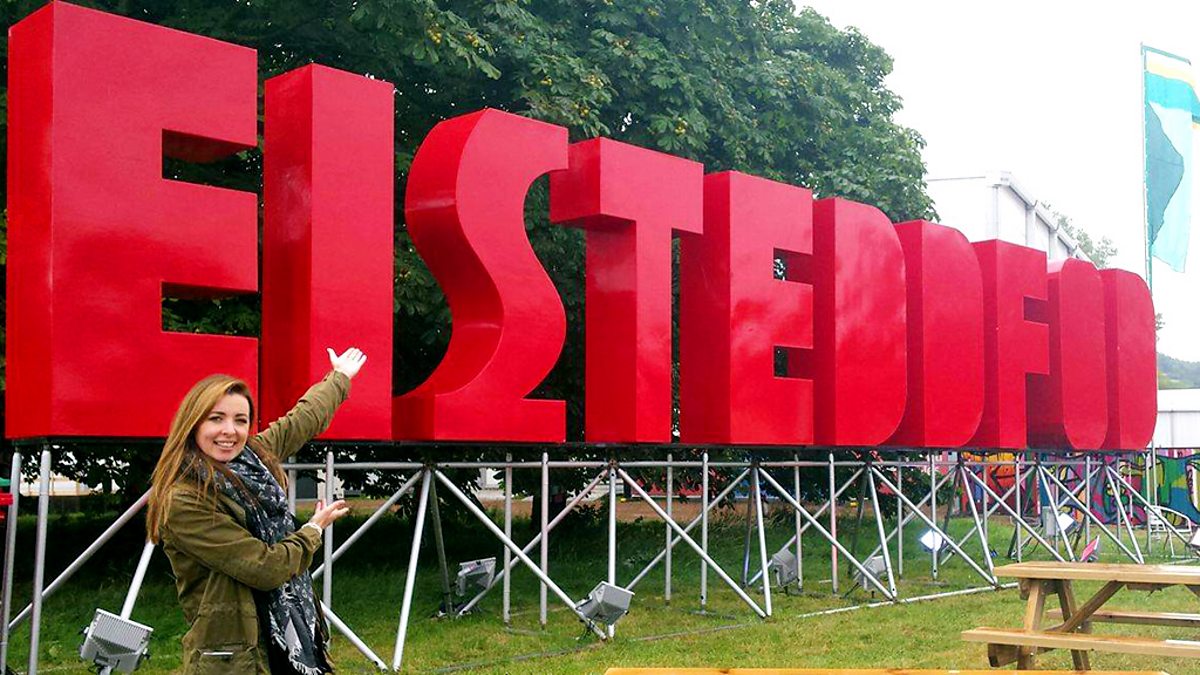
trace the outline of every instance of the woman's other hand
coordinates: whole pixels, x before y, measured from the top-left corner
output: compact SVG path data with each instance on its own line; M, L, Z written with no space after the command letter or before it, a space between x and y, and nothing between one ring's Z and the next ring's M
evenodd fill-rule
M350 509L345 500L338 500L326 505L319 499L316 504L316 510L309 522L316 524L323 529L327 527L335 521L348 514Z
M367 358L363 352L355 347L351 347L340 355L336 354L331 348L326 348L330 359L332 369L345 375L348 379L353 379L364 364Z

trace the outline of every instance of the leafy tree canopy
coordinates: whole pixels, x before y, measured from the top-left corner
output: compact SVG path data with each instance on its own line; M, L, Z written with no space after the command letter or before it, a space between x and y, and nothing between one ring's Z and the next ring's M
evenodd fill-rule
M1075 241L1097 268L1102 269L1109 267L1113 258L1117 253L1117 249L1113 241L1109 237L1104 236L1097 240L1084 228L1075 224L1070 217L1050 207L1051 213L1057 225L1068 233Z
M85 0L81 4L257 49L264 79L313 62L386 80L396 85L396 206L401 207L406 173L421 139L441 120L488 106L567 126L574 141L600 135L702 161L709 172L734 169L810 188L819 196L841 196L878 206L895 221L935 217L923 181L922 137L892 119L902 101L883 84L893 65L889 55L854 29L839 30L816 12L779 0L460 0L452 3L433 0ZM449 314L436 284L413 249L397 207L396 283L397 391L407 390L432 371L449 341ZM572 432L579 432L582 383L582 235L546 223L544 186L536 186L529 200L530 237L564 298L572 330L560 364L539 393L569 398ZM164 309L165 326L177 330L256 334L257 300L244 298L191 306L170 302ZM167 172L176 177L259 191L262 158L254 151L211 165L167 165ZM9 26L42 4L18 0L0 7L0 18Z

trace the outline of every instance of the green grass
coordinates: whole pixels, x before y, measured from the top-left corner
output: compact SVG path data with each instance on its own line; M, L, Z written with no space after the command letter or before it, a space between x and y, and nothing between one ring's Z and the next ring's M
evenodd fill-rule
M828 545L805 533L805 594L773 593L774 617L762 621L710 572L708 614L699 614L699 559L684 543L675 548L672 603L664 603L664 577L660 566L638 586L631 613L618 624L616 641L605 646L589 635L551 593L547 628L538 625L538 584L528 571L518 571L513 578L513 623L507 630L500 619L501 596L499 587L481 603L481 611L459 620L434 619L441 591L428 527L405 653L405 671L422 672L475 663L474 673L598 673L611 666L834 667L987 668L984 646L960 641L959 631L978 626L1017 627L1025 607L1016 590L994 591L902 605L887 605L810 618L803 614L882 600L858 589L847 598L830 594ZM396 518L385 519L337 564L333 581L335 611L390 665L396 633L411 527ZM80 629L98 606L117 612L121 605L139 548L126 541L107 546L104 558L46 602L40 649L42 672L83 672L77 653ZM580 598L606 575L606 542L602 523L567 521L551 538L551 573L571 598ZM180 665L179 641L186 629L164 559L158 554L132 617L155 627L151 660L138 672L173 673ZM947 563L936 582L931 579L929 559L914 541L923 528L906 526L905 575L898 583L905 598L985 585L982 579L956 558ZM663 524L644 521L619 524L618 579L625 584L662 548ZM745 522L738 515L716 524L709 538L715 557L733 577L740 577ZM447 525L447 545L451 562L502 552L482 527L465 522ZM1111 603L1113 607L1195 612L1197 598L1181 588L1153 594L1124 591ZM1097 669L1150 669L1200 675L1200 662L1093 653L1092 664ZM333 651L342 673L372 672L370 665L342 636L336 636ZM9 664L23 671L28 657L28 626L17 629L10 646ZM992 547L1004 554L1008 545L1008 519L995 518L991 530ZM792 533L790 518L769 527L769 553L781 546ZM58 560L67 560L89 540L50 539ZM1040 667L1069 669L1069 652L1042 655ZM867 516L858 551L863 555L874 538L874 521ZM1190 637L1185 631L1136 629L1144 635ZM18 605L30 596L27 576L14 593ZM1099 631L1134 635L1133 627L1097 626ZM967 533L970 519L954 519L951 530ZM1111 542L1104 542L1104 559L1119 561ZM1098 586L1084 584L1076 590L1081 602ZM844 517L839 522L845 544L853 523ZM523 541L533 535L524 521L515 530ZM850 587L842 560L842 593ZM343 537L353 530L339 524L338 533ZM980 548L974 541L966 548L974 555ZM1047 560L1043 550L1028 557ZM66 563L51 566L50 578Z

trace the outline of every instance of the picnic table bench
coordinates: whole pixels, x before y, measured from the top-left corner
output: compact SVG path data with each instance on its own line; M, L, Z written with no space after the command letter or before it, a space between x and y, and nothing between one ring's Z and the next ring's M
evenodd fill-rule
M605 675L995 675L995 670L916 670L904 668L712 668L611 668L605 671ZM1135 670L1105 670L1103 675L1169 675L1158 671ZM1013 673L1027 673L1027 675L1049 675L1075 673L1075 670L1014 670ZM1102 675L1101 671L1097 670L1093 672Z
M1122 588L1138 591L1154 591L1181 584L1200 597L1200 567L1178 566L1037 561L1006 565L994 569L998 577L1016 578L1027 601L1023 626L1019 630L982 627L962 632L963 640L988 644L989 663L996 668L1016 661L1018 668L1035 668L1037 654L1055 649L1071 649L1074 667L1079 670L1089 670L1089 650L1169 657L1200 658L1200 641L1092 634L1093 623L1111 623L1200 628L1200 615L1173 612L1125 611L1104 609L1104 605ZM1077 603L1072 586L1073 581L1096 581L1104 585L1083 604ZM1046 600L1056 594L1060 609L1046 611ZM1043 627L1044 618L1054 621L1053 625Z

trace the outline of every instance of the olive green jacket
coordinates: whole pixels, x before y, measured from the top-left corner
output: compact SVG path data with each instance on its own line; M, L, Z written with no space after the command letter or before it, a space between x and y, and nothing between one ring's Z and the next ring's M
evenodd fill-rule
M182 479L171 488L162 535L163 548L172 566L182 610L190 627L183 639L183 673L269 674L265 643L260 638L256 608L252 590L272 590L309 567L323 539L314 527L302 527L272 546L254 537L246 528L245 512L235 501L218 491L215 505L194 481ZM304 444L328 426L336 410L349 393L349 378L333 371L307 391L290 412L247 441L247 446L261 455L271 453L283 460L297 452Z

